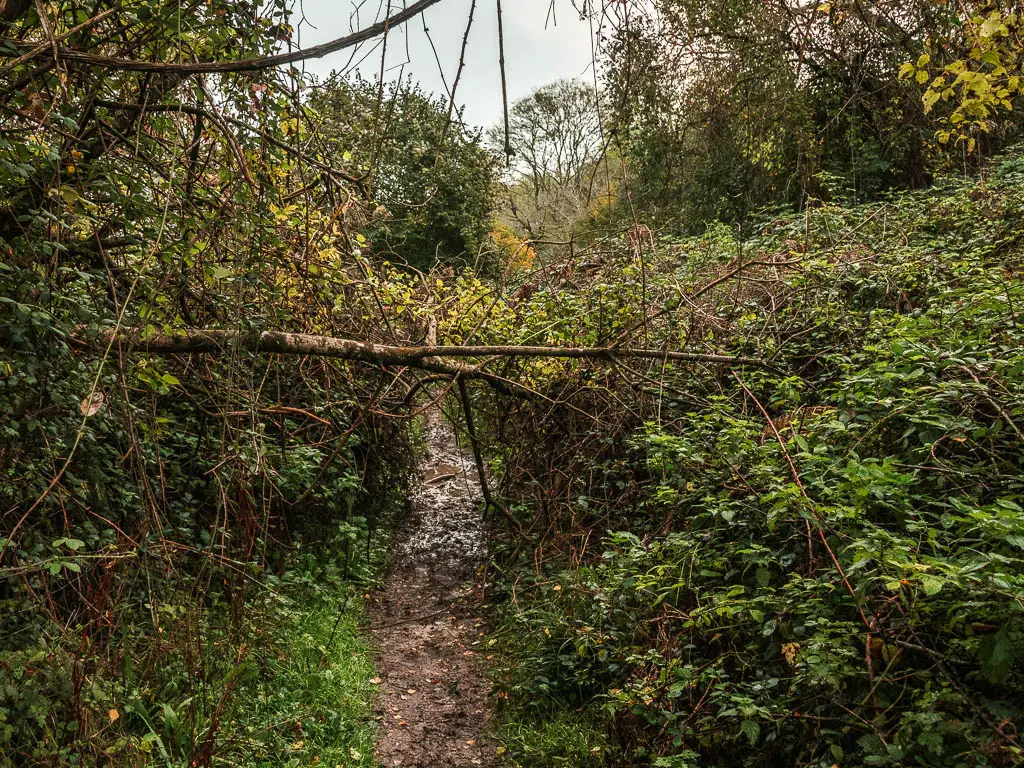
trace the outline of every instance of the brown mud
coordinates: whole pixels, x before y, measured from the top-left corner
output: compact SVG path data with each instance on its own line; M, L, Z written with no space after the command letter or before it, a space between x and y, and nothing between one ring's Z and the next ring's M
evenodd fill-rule
M431 413L427 422L428 457L422 462L409 516L398 534L392 553L391 568L382 588L373 597L371 605L371 632L378 650L379 690L377 709L380 728L377 757L383 768L468 768L472 766L496 767L495 744L487 738L492 716L488 679L484 665L486 641L481 601L483 587L478 573L486 555L486 539L480 513L482 499L478 476L472 461L459 450L453 431L440 415Z

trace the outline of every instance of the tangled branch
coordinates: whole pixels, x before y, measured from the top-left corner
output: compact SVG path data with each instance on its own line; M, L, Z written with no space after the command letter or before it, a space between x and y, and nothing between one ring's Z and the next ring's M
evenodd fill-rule
M420 0L407 8L367 28L322 44L286 53L257 58L232 61L177 62L148 61L106 56L64 47L55 47L55 57L61 60L99 66L112 70L187 74L244 72L261 70L322 57L355 46L379 36L391 29L403 24L419 15L441 0ZM0 51L0 57L19 55L21 51L34 49L36 45L6 41L9 50L14 53ZM18 5L12 0L8 0L0 8L0 13L4 13L8 5Z

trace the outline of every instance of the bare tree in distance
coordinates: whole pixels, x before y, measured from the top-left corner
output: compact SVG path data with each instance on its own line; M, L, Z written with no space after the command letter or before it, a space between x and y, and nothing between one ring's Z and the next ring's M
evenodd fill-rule
M506 189L504 208L510 224L520 228L533 240L565 236L574 221L584 214L591 204L595 193L594 170L604 151L598 96L593 86L576 79L566 79L544 86L514 104L509 114L509 142L512 153L505 181ZM497 148L504 146L504 127L491 128L489 136L492 145Z

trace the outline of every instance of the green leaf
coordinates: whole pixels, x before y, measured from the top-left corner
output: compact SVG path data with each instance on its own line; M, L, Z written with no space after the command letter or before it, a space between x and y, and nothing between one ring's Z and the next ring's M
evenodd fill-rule
M745 720L741 722L740 731L746 736L751 745L756 744L760 735L760 727L757 722L750 720Z
M923 590L927 596L933 596L938 594L942 589L945 583L942 579L935 576L925 575L920 579Z
M998 36L1004 36L1008 34L1008 29L1005 23L997 17L987 19L983 22L980 28L980 34L984 37L990 38Z
M1003 682L1009 674L1013 660L1013 651L1008 629L1004 626L996 633L983 638L979 645L978 652L983 672L990 682L997 684Z

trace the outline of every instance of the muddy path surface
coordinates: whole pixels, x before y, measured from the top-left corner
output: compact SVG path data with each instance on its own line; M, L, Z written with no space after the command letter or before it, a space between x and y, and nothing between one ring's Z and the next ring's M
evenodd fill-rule
M494 743L487 739L491 721L490 687L483 662L486 655L479 569L486 555L486 541L480 513L481 491L473 462L459 449L452 429L439 413L427 416L427 441L430 454L420 466L420 477L413 494L411 514L399 532L392 553L390 571L381 590L374 594L371 605L371 632L378 650L379 692L377 707L380 730L377 756L382 767L455 768L498 765Z

